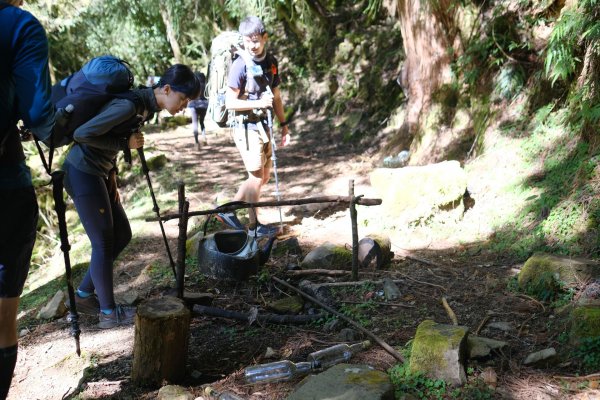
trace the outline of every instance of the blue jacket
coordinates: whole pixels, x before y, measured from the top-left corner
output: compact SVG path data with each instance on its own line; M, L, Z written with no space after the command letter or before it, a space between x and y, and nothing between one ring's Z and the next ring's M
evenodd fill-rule
M28 12L13 6L7 6L0 9L0 81L0 140L2 151L0 158L0 191L32 185L29 171L25 164L23 152L20 141L15 129L16 123L20 120L40 139L46 139L51 133L54 122L54 108L50 100L51 86L48 65L48 43L44 29L37 19Z

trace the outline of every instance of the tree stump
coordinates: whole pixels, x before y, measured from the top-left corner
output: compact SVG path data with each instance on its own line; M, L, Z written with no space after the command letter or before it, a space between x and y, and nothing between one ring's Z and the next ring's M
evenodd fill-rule
M166 296L161 298L147 300L138 307L135 319L135 333L132 374L132 381L141 385L160 385L163 380L174 382L181 380L185 375L185 367L188 349L188 342L191 313L182 300L175 297Z

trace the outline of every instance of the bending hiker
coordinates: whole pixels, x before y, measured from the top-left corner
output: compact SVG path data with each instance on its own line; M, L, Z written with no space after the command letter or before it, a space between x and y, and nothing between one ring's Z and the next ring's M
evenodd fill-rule
M249 176L239 188L233 201L259 202L262 186L269 181L272 165L271 155L272 147L268 133L266 109L272 108L281 126L282 141L280 146L285 146L291 142L288 127L285 120L283 103L279 88L280 80L277 61L266 49L268 35L262 22L259 18L253 16L245 19L240 24L239 31L242 36L246 53L234 61L229 72L226 99L227 109L235 111L234 140ZM257 237L275 234L278 229L260 224L255 214L250 212L249 232ZM234 213L220 213L218 216L221 221L237 229L245 228ZM258 77L247 71L247 64L249 59L262 69L263 76Z
M151 114L166 109L172 116L184 109L189 99L198 96L199 85L193 72L186 66L178 64L169 68L154 87L132 90L141 101L135 103L129 99L115 98L104 105L97 115L74 130L74 144L67 155L63 168L65 172L65 188L73 200L83 226L91 242L92 250L90 265L77 290L76 300L78 311L99 316L99 328L110 328L122 324L132 324L136 308L115 304L113 288L113 262L131 239L131 227L119 198L116 182L116 157L119 150L138 149L144 145L144 135L138 131L127 138L118 135L119 128L131 121L135 125L142 115L144 120L151 118Z
M19 120L40 139L49 138L54 122L54 109L50 101L51 87L48 66L48 43L44 29L35 17L18 7L23 1L0 2L0 104L0 221L0 309L0 400L7 397L17 359L17 329L16 318L19 301L29 269L31 255L35 240L38 215L38 207L29 169L25 163L25 158L17 126Z
M196 75L198 78L200 86L200 94L198 98L189 101L188 108L190 108L192 116L192 123L193 133L197 149L200 149L201 145L198 139L198 123L200 125L203 143L205 146L207 143L204 120L207 112L208 105L208 101L205 96L204 91L205 93L206 77L202 72L197 72Z

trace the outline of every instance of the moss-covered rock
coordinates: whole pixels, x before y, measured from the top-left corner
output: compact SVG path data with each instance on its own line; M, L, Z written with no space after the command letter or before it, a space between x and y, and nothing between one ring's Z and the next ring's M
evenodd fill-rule
M526 261L518 276L518 283L520 288L524 290L531 287L541 287L553 284L547 280L552 276L559 283L566 286L573 285L591 278L600 277L600 265L595 261L558 256L542 253L536 253ZM549 290L553 288L548 287Z
M461 385L466 383L466 376L465 365L467 353L467 343L468 331L467 327L439 324L427 319L418 326L413 342L409 366L412 373L421 372L434 379L442 379L454 385Z
M410 222L428 218L436 211L449 205L462 206L462 197L465 192L467 184L466 173L461 167L458 161L445 161L441 163L417 167L413 166L401 168L383 168L375 169L370 175L371 184L383 201L381 206L389 216L398 218L404 222Z
M149 170L152 171L156 171L162 168L166 165L168 161L167 157L163 154L158 154L160 155L153 156L147 159L147 165Z
M302 297L298 296L292 296L286 297L270 303L268 307L280 314L298 314L302 310L304 306L304 302Z
M572 310L570 316L571 327L569 339L571 343L576 344L585 338L600 337L600 307L596 306L585 306L581 307L577 307Z
M312 250L304 259L301 263L301 267L305 269L321 268L328 269L343 269L351 266L352 260L352 252L344 247L335 245L331 243L326 243Z

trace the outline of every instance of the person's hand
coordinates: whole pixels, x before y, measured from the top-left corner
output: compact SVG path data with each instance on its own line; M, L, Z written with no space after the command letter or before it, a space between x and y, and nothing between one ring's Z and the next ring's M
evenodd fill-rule
M281 147L284 147L289 145L290 143L291 145L292 138L291 140L291 135L287 126L283 126L285 127L282 127L282 134Z
M120 202L120 196L118 191L117 178L117 170L114 168L109 171L109 173L107 181L107 188L110 200L114 203L116 204Z
M261 105L257 108L272 108L273 102L273 94L269 92L263 92L261 95L260 99L258 100Z
M130 149L137 149L144 146L144 136L141 132L137 132L132 134L129 138L128 145Z

